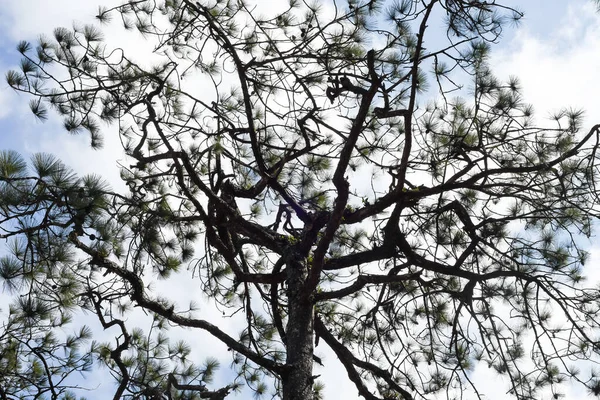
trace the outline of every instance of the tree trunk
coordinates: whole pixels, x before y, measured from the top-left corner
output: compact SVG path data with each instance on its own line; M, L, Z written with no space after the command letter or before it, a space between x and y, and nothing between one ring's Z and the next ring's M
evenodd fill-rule
M296 259L287 262L288 280L288 318L286 330L287 354L286 364L289 369L282 380L283 392L283 400L313 400L313 353L314 349L313 340L314 333L313 306L308 295L304 292L306 279L308 275L306 263Z

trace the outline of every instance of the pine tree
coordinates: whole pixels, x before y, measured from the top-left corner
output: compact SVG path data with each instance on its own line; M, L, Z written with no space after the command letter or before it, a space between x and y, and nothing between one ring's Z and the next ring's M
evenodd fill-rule
M66 131L89 135L93 148L102 148L103 122L117 127L128 161L120 173L130 192L116 193L98 176L79 176L51 155L36 154L29 164L18 154L6 150L0 154L0 237L9 240L10 254L0 258L0 277L16 297L0 337L0 398L76 398L67 378L103 362L115 378L114 399L223 399L241 386L286 400L321 399L323 386L312 366L321 363L316 346L325 346L334 352L360 396L369 400L480 397L480 384L469 379L475 365L485 364L507 379L510 398L529 399L552 393L557 399L564 384L574 381L600 394L600 380L587 370L598 361L599 291L584 279L585 247L600 205L596 192L599 125L582 132L582 112L566 109L556 114L552 126L540 126L521 96L518 78L504 82L494 77L486 59L508 23L520 20L521 12L495 2L455 0L383 0L312 3L290 0L288 9L262 16L245 0L138 0L98 12L97 19L138 31L155 46L152 66L104 43L100 29L90 25L68 30L61 27L35 45L21 41L22 66L6 75L10 87L33 95L30 106L37 119L47 119L51 110L63 117ZM226 315L244 316L243 332L232 332L169 299L152 293L151 282L185 274L196 277L204 294ZM189 344L169 341L167 327L173 325L209 333L231 352L236 379L221 389L210 386L218 363L207 351L205 364L194 365ZM107 343L91 341L95 333L88 327L62 338L74 314L82 309L95 314L104 329L118 329L119 335ZM130 328L126 317L134 306L154 316L150 332Z

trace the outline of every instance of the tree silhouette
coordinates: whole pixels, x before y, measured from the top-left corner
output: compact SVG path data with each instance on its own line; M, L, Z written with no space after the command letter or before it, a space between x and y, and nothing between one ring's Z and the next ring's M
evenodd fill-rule
M50 108L63 117L66 131L89 134L93 148L102 147L102 122L116 125L128 160L120 173L130 192L116 193L97 176L80 177L49 154L34 155L30 168L20 155L5 150L0 157L1 238L10 239L10 254L1 259L0 276L16 296L0 340L0 398L73 398L77 388L67 377L92 368L95 360L104 363L115 378L114 399L222 399L245 384L258 395L307 400L322 398L322 387L312 365L326 363L314 351L319 344L333 350L360 396L369 400L439 398L483 398L470 373L477 364L485 364L507 379L510 398L529 399L552 393L558 399L562 385L574 380L598 395L600 383L592 368L598 361L599 291L585 282L582 268L588 256L583 247L598 213L596 154L600 124L582 133L582 112L574 110L557 112L552 126L538 126L531 107L522 101L517 78L502 83L491 73L486 57L507 23L521 19L521 12L495 2L455 0L319 3L291 0L288 8L263 17L246 1L133 0L113 9L100 8L97 18L135 29L155 45L152 61L131 59L122 49L109 49L95 26L55 30L53 38L41 38L36 46L21 41L22 67L6 75L11 88L34 95L30 107L39 119L47 119ZM184 274L197 277L202 291L228 315L244 316L243 332L229 332L196 312L154 294L150 282ZM227 387L209 388L217 360L193 365L187 343L170 343L165 330L170 324L207 332L230 350L236 377ZM68 326L74 312L84 309L95 314L104 329L118 329L119 335L108 343L88 342L95 334L88 327L63 339L55 330ZM154 316L150 332L130 329L126 317L133 306Z

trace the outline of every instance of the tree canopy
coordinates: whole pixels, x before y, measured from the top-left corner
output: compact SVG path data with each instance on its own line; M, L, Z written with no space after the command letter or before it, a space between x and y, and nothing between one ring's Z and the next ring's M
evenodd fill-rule
M9 241L8 251L0 259L0 277L14 297L0 335L0 399L68 399L87 394L73 377L103 363L114 378L113 399L223 399L244 386L259 396L308 400L321 398L323 385L312 367L329 361L318 356L319 345L333 351L359 395L368 400L456 398L482 398L481 383L471 380L473 368L482 363L506 378L508 395L514 399L559 398L565 384L577 383L600 395L600 380L597 375L600 296L597 284L584 281L585 246L599 212L597 154L600 124L583 131L583 112L566 108L545 125L534 119L533 108L522 99L518 78L500 81L492 73L487 57L508 23L520 21L523 13L495 1L429 0L313 2L290 0L287 6L264 14L245 0L132 0L114 8L99 8L97 20L137 31L155 46L153 54L138 60L104 42L99 27L56 28L53 37L17 44L23 62L5 76L12 89L31 94L30 108L39 120L57 112L68 132L89 135L91 147L101 149L103 134L119 134L127 160L120 168L127 193L114 190L97 175L81 176L50 154L34 154L29 163L13 150L0 153L0 237ZM221 320L208 320L193 307L156 295L151 283L182 276L197 278L199 291L226 315L243 322L238 332L224 328ZM233 379L223 388L211 383L218 364L208 348L201 350L206 361L191 358L193 344L169 340L169 325L207 332L231 352ZM101 343L87 326L65 335L79 311L91 312L114 339ZM139 309L153 317L150 331L131 328L126 316Z

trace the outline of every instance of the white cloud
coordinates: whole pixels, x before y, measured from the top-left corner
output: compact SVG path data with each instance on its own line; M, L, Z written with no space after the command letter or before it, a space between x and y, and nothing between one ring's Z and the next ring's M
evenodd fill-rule
M50 3L46 0L23 0L19 1L9 0L0 0L0 8L2 12L0 28L4 34L4 41L10 43L25 39L31 40L42 34L50 34L55 27L72 27L74 21L89 23L97 13L96 1L55 0ZM120 4L121 0L106 0L101 3L107 7Z
M534 106L538 118L547 118L549 113L559 111L565 107L587 110L586 114L590 123L600 121L600 104L598 71L600 71L600 16L589 3L578 4L569 7L567 13L550 36L542 37L531 31L525 26L519 30L510 44L493 53L492 58L493 71L503 78L513 75L518 76L523 87L524 100Z

